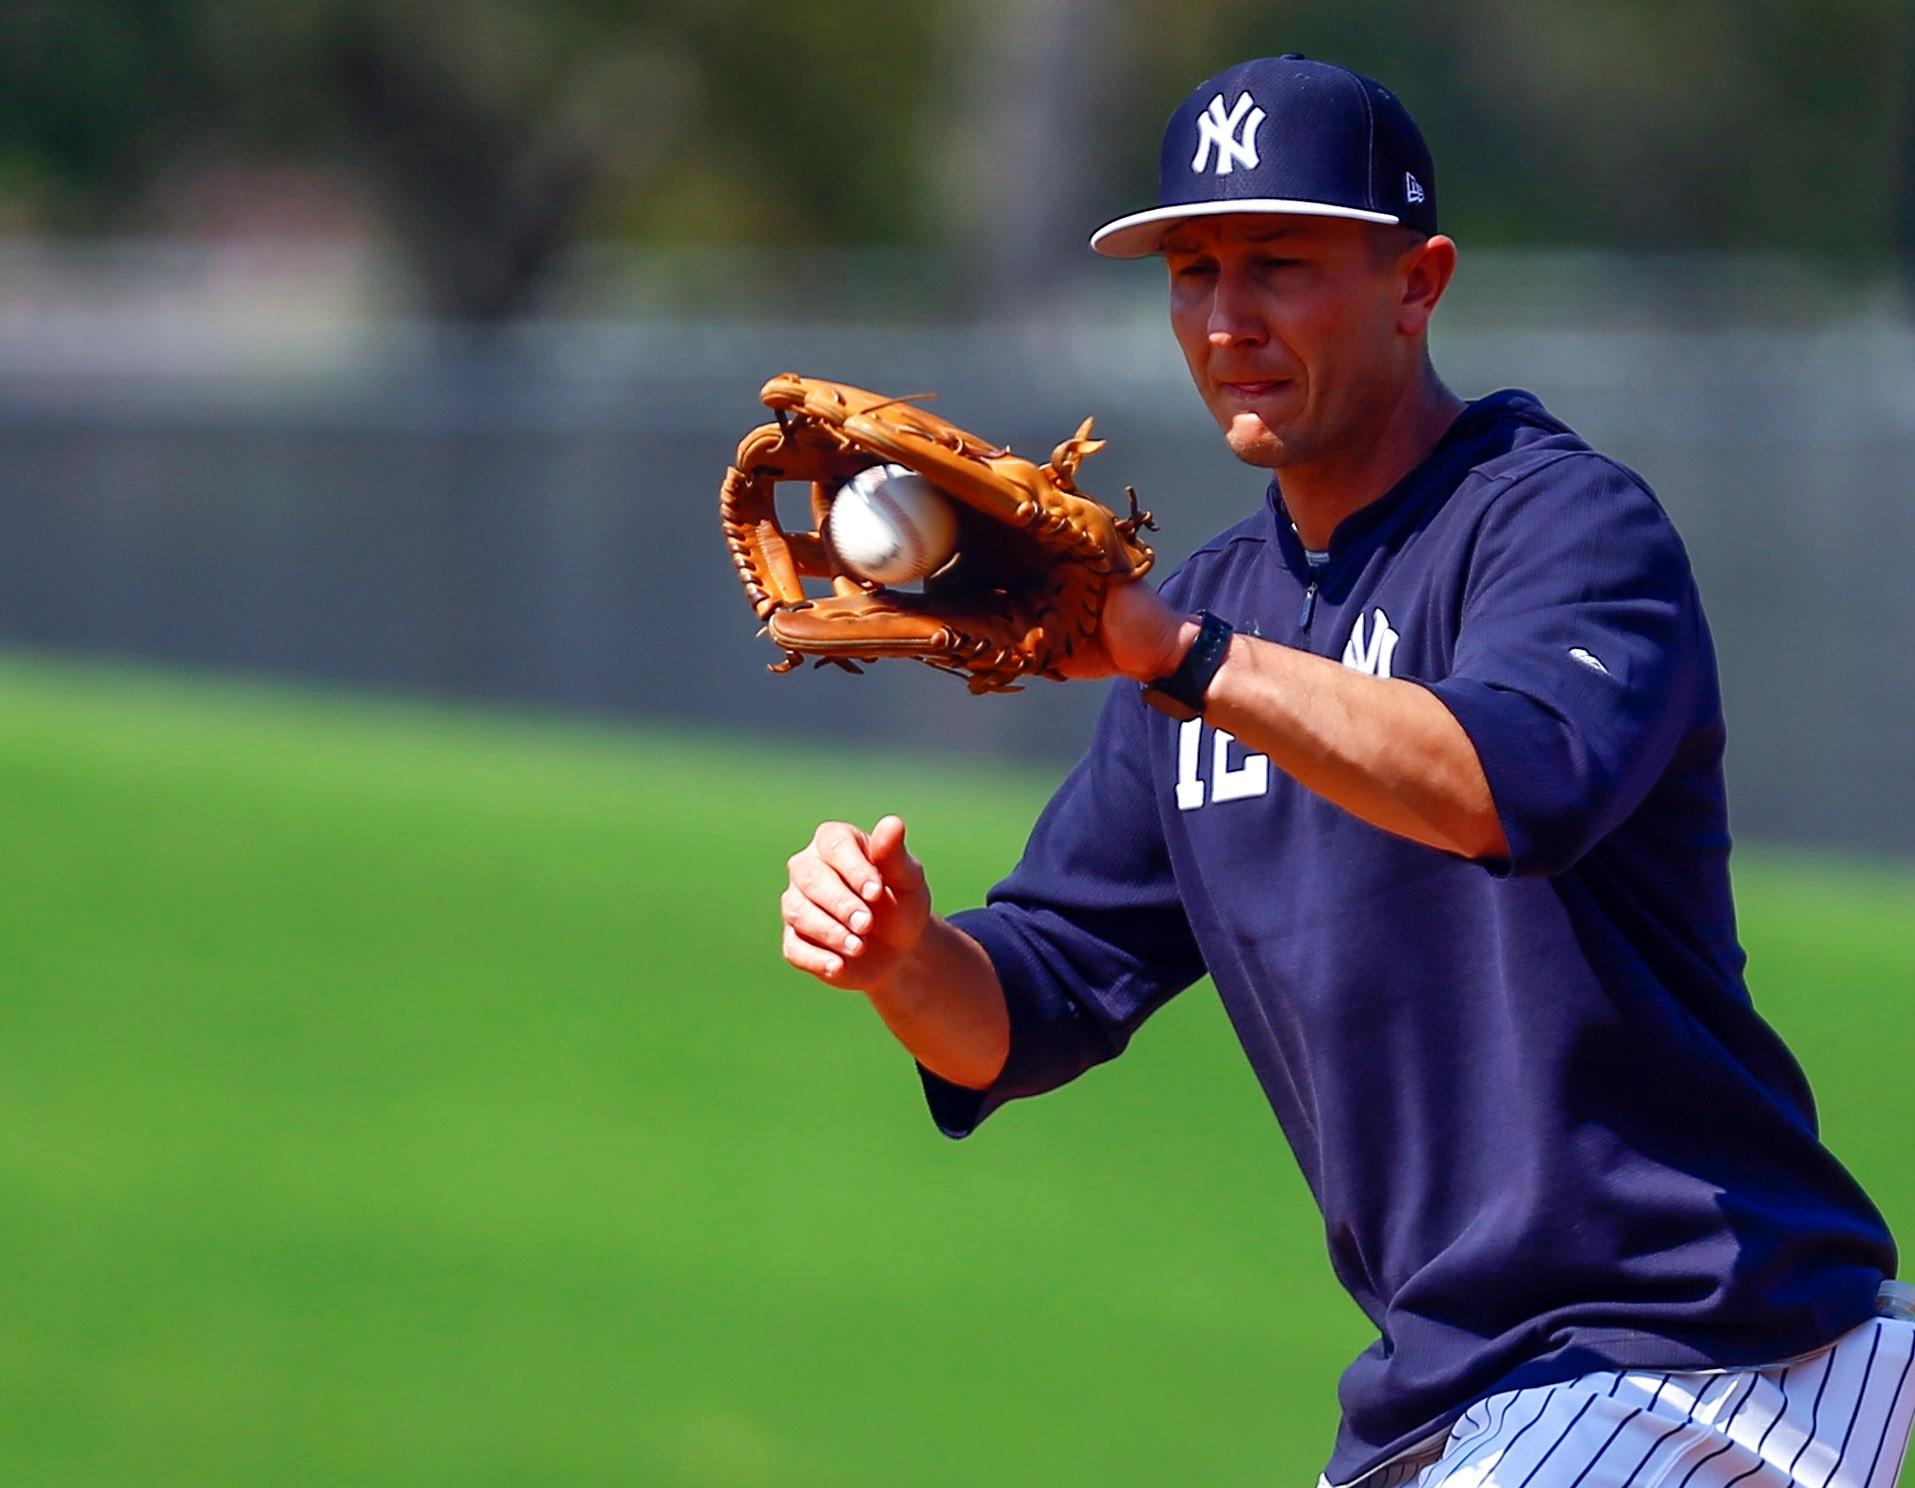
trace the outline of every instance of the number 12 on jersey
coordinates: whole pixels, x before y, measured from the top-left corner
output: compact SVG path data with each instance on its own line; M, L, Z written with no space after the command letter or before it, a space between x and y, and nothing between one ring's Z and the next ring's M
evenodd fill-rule
M1208 788L1199 768L1202 754L1203 719L1186 720L1179 726L1175 799L1180 811L1190 811L1203 807L1207 801L1218 804L1264 796L1270 787L1270 762L1266 756L1246 751L1231 733L1213 729ZM1233 766L1230 759L1233 748L1241 753L1241 762Z

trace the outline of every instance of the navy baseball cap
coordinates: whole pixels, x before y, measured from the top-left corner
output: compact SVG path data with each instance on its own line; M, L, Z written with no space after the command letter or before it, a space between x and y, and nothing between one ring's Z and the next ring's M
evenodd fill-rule
M1420 131L1401 101L1381 84L1348 69L1290 54L1241 62L1205 81L1174 111L1163 135L1158 206L1117 218L1095 231L1089 245L1103 255L1130 259L1156 253L1169 226L1180 220L1225 214L1270 213L1339 217L1437 232L1434 165Z

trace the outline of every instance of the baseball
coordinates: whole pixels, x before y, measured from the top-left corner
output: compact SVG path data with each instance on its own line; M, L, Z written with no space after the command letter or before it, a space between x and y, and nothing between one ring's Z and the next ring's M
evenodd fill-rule
M841 562L856 576L881 584L904 584L937 570L950 556L957 536L956 517L950 500L928 481L903 465L891 464L864 469L841 487L832 504L826 526L826 539Z

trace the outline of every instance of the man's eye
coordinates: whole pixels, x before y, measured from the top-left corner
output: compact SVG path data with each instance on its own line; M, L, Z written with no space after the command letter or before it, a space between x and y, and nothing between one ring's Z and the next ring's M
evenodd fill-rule
M1267 270L1287 268L1299 266L1302 261L1294 258L1268 258L1262 261L1262 267Z
M1203 262L1194 262L1177 267L1175 271L1177 278L1207 277L1215 273L1215 265Z

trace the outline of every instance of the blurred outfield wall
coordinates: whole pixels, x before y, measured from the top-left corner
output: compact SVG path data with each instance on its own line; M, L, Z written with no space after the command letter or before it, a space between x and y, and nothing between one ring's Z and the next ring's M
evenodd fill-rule
M479 337L408 323L338 327L259 307L224 321L184 308L0 316L0 641L767 730L796 728L866 746L1066 760L1080 748L1101 689L1037 686L1017 697L973 699L955 682L915 667L774 677L717 535L715 488L765 376L788 367L899 392L938 389L942 413L1040 458L1089 411L1111 446L1087 467L1086 486L1116 504L1130 482L1161 518L1160 549L1171 562L1260 501L1263 479L1229 458L1190 388L1147 279L1126 279L1121 293L1074 301L1050 324L947 326L813 321L795 294L777 324L723 323L707 297L699 319L550 319ZM1439 367L1465 396L1526 385L1592 440L1646 474L1688 539L1718 641L1730 714L1734 825L1740 836L1906 853L1915 841L1915 502L1915 336L1898 317L1864 304L1829 317L1740 319L1698 298L1724 276L1704 273L1677 299L1634 298L1612 270L1587 280L1557 268L1527 294L1508 264L1459 294L1435 337Z

